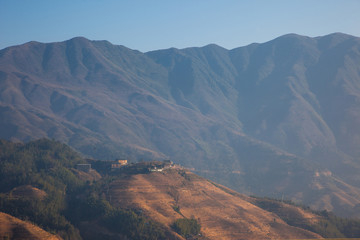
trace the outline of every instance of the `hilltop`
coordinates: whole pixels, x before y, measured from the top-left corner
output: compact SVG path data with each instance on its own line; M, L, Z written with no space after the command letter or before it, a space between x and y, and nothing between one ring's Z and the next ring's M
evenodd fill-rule
M316 212L289 202L272 199L246 196L191 172L185 168L170 161L127 162L127 160L108 161L84 159L68 146L55 141L44 139L23 144L0 140L0 211L21 219L28 220L50 232L55 233L65 239L82 239L86 240L99 239L184 239L190 237L194 239L296 239L330 237L360 237L359 221L339 218L327 212ZM6 235L15 220L8 216L0 227L0 236ZM40 230L21 232L41 239L44 233Z

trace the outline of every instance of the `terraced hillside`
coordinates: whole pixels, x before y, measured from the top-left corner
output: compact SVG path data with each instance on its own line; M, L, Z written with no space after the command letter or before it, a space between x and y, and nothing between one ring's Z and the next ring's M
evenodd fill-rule
M320 236L309 231L289 225L281 219L278 215L264 210L251 203L253 199L240 194L220 185L214 183L185 170L167 170L162 172L155 172L147 174L126 175L111 184L109 193L107 197L111 204L121 207L140 209L153 219L165 225L170 229L172 224L176 219L193 217L200 222L203 236L209 239L291 239L320 238ZM301 217L306 221L310 219L315 222L319 220L319 217L310 213L303 212L295 217Z

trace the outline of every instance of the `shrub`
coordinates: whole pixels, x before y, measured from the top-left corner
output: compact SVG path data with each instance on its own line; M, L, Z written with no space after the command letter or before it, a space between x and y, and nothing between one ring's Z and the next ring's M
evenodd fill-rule
M198 223L196 219L192 217L193 218L188 219L188 218L177 219L173 224L172 227L174 230L176 232L182 236L187 237L193 236L198 234L200 233L201 225Z

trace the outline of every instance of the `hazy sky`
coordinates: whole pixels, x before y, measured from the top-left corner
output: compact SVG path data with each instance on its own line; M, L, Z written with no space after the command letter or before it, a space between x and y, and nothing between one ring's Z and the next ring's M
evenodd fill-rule
M92 40L108 40L114 44L124 45L130 48L145 51L174 47L179 48L194 46L202 46L214 43L229 49L250 44L254 42L265 42L282 35L289 33L295 33L312 37L325 35L335 32L342 32L360 37L360 0L212 0L0 0L0 49L13 45L21 44L32 40L42 42L64 41L77 36L83 36Z

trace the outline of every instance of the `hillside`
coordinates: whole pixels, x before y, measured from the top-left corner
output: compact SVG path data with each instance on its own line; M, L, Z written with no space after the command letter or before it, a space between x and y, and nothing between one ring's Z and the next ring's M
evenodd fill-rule
M31 224L23 221L4 213L0 213L0 239L8 239L19 240L23 239L46 240L60 240L61 238L53 235L43 230L38 227Z
M102 41L92 41L79 37L66 41L46 44L33 42L0 50L0 138L18 141L26 141L44 137L53 138L68 144L87 156L102 159L124 158L134 161L141 159L171 159L175 162L194 169L197 173L241 192L294 200L320 209L325 208L343 215L360 215L357 206L360 193L359 162L359 116L360 78L359 74L360 46L359 38L339 33L313 38L291 34L283 36L262 44L254 44L230 50L212 44L200 48L168 49L143 53ZM318 173L331 172L319 180Z
M123 207L139 209L143 210L145 214L170 228L171 225L176 219L185 217L188 218L194 217L201 223L201 232L206 239L294 239L319 238L319 235L303 229L290 226L276 215L265 211L249 202L248 198L231 190L213 183L188 171L182 170L170 170L160 173L141 174L124 177L111 183L108 198L112 204ZM307 213L300 217L304 219L310 218L315 220L317 216Z
M246 196L221 185L201 177L170 161L151 161L125 164L119 167L112 161L84 159L66 145L52 140L43 139L22 144L0 140L0 213L0 236L27 239L31 237L40 239L44 236L53 236L35 227L18 219L29 221L66 240L125 239L141 240L180 239L192 238L200 239L296 239L328 237L360 237L360 221L355 219L343 219L325 211L317 212L304 207L300 207L288 201Z
M32 222L46 230L46 231L55 232L63 239L67 240L74 239L80 239L80 233L63 214L66 208L67 199L67 195L75 191L85 183L74 175L71 170L79 163L85 162L80 156L69 147L58 142L42 139L24 144L9 142L4 140L0 140L0 211L12 215L13 217ZM28 238L33 234L30 230ZM25 228L23 234L27 233ZM6 234L6 232L1 232L1 234Z
M30 185L23 185L21 186L15 187L15 188L11 190L11 196L15 198L26 198L36 200L43 200L47 197L47 193L44 191Z
M11 239L21 237L21 239L44 239L43 236L48 236L37 228L13 219L17 218L35 223L48 231L56 234L65 240L98 239L164 239L166 234L156 222L131 210L114 208L106 201L102 197L104 187L112 179L108 177L103 178L94 168L86 172L76 169L77 164L87 163L79 154L69 147L59 142L43 139L23 144L0 140L0 212L7 213L0 216L0 236ZM90 236L87 235L90 223L90 229L101 229L97 233Z

